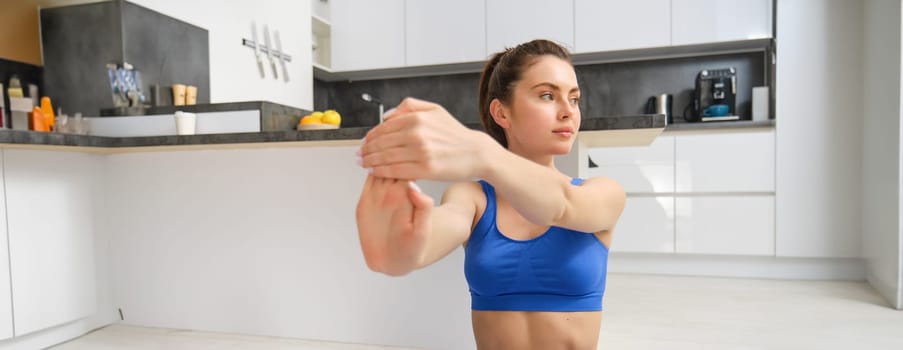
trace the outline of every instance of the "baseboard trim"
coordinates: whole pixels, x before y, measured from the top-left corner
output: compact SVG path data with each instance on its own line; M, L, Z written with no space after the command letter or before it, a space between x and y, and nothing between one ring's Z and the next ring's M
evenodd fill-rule
M632 253L613 253L609 257L608 271L615 273L632 273L693 276L808 280L838 280L865 281L867 277L865 262L859 258L800 258L711 255Z
M113 323L112 314L108 315L101 313L97 313L92 316L60 325L47 329L34 332L0 341L0 350L40 349L44 349L64 343L104 327Z

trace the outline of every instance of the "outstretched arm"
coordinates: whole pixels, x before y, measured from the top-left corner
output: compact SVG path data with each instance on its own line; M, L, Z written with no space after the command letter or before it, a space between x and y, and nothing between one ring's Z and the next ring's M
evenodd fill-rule
M465 241L469 235L474 215L475 205L471 198L472 190L467 188L468 184L453 185L444 195L442 205L434 208L432 198L421 192L411 181L375 177L371 174L367 179L356 210L356 219L361 246L366 263L371 270L393 276L401 276L439 260Z
M517 211L534 224L546 226L553 225L585 232L598 232L612 229L623 209L625 201L624 191L615 181L605 178L592 178L580 186L571 186L569 178L556 171L523 158L503 148L486 134L466 128L439 105L408 98L380 125L369 132L361 149L363 163L375 176L403 179L426 179L456 181L483 178L493 184L500 195L508 199Z
M571 179L555 170L545 167L516 155L498 146L484 153L486 167L481 176L493 185L500 194L525 218L538 225L563 227L583 232L595 232L612 230L625 205L625 195L621 186L614 180L603 177L590 178L580 186L571 185Z

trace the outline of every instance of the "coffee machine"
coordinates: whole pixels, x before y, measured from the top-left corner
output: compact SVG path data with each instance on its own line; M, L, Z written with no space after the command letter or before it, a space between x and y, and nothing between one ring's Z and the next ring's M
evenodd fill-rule
M736 100L737 82L736 71L734 67L720 69L708 69L700 71L696 77L692 102L684 111L684 118L690 122L701 122L735 120L739 120L736 108Z

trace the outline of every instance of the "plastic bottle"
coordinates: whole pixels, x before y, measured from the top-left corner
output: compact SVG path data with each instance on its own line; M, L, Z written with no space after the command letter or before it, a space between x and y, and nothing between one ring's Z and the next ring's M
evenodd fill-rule
M5 108L6 110L5 103L5 91L2 83L0 83L0 128L5 128L6 123L5 118Z
M29 129L35 131L47 131L47 126L45 121L45 117L39 107L34 107L32 111L29 115Z
M22 89L20 81L17 76L11 76L9 86L7 92L9 97L16 97L20 98L24 96L23 89Z
M52 105L50 97L45 96L41 98L41 111L43 115L45 124L48 129L43 131L50 131L54 128L55 124L55 116Z

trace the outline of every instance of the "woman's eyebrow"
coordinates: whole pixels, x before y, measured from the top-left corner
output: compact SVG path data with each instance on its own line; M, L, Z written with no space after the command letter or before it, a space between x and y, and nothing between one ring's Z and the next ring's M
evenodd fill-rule
M546 86L554 90L561 90L559 86L549 82L541 82L531 87L531 90L537 88L537 87ZM578 92L580 91L579 87L572 87L574 88L570 89L569 93Z
M538 87L545 86L550 88L554 90L559 90L559 87L556 85L552 83L546 82L541 82L531 87L531 89L534 89Z

